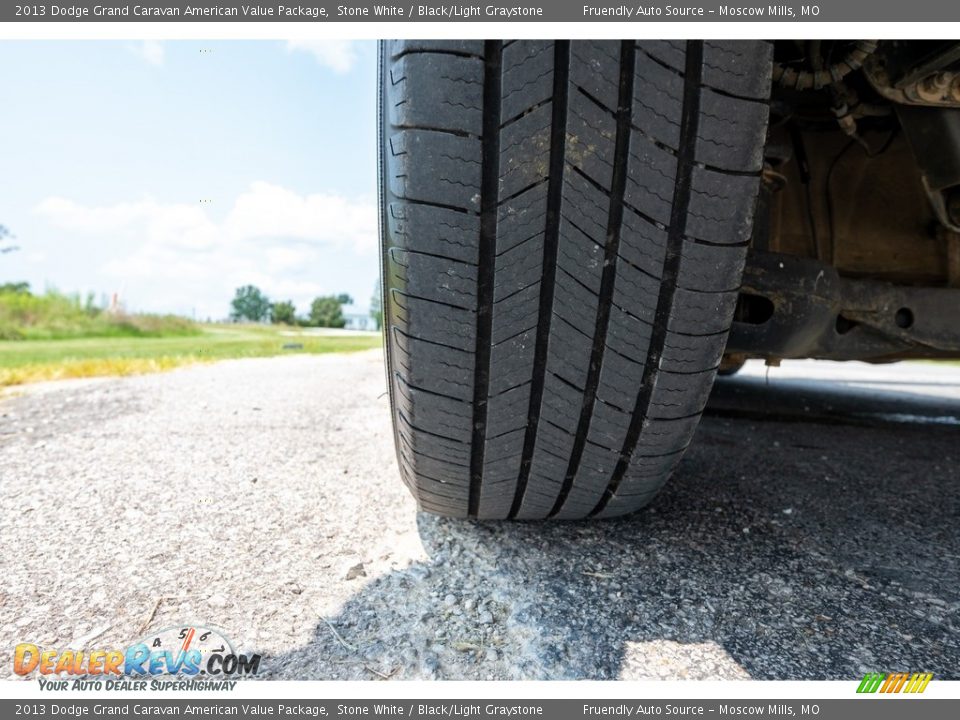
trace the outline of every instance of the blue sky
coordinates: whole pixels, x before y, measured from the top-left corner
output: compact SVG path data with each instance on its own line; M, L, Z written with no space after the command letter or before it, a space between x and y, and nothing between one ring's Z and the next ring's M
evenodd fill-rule
M37 291L51 286L65 292L118 293L129 311L178 312L201 319L225 317L235 288L248 282L259 286L274 300L293 299L304 312L315 295L347 292L366 308L377 277L375 44L371 42L311 41L60 41L0 42L0 222L14 232L19 251L0 256L0 282L27 280Z

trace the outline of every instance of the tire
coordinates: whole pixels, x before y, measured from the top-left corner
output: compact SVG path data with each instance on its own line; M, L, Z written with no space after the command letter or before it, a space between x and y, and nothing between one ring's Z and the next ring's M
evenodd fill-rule
M400 473L422 509L440 515L489 519L567 519L614 516L634 511L649 502L675 468L692 437L720 363L730 327L757 198L768 114L772 46L758 41L621 42L473 41L386 41L380 45L381 227L387 368Z

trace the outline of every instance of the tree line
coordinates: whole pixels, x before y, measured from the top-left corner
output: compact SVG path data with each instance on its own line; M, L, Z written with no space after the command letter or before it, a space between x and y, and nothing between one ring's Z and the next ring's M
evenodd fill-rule
M333 328L343 328L347 322L342 313L342 307L353 303L353 299L346 293L317 297L312 301L307 316L298 316L294 303L290 300L273 302L262 290L253 285L247 285L237 289L231 304L230 318L235 321L262 322L291 325ZM379 292L375 292L371 313L378 330L380 326L380 303Z
M337 295L319 296L314 299L306 316L298 316L294 303L290 300L273 302L264 292L254 285L246 285L237 289L231 304L230 319L234 321L267 322L278 324L334 328L343 328L346 323L341 307L354 303L349 294L343 293ZM377 329L381 329L382 317L381 286L378 280L371 302L370 313ZM6 226L0 224L0 255L16 251L20 247L9 242L16 237ZM29 293L29 286L25 283L6 283L0 287L0 291L15 294Z

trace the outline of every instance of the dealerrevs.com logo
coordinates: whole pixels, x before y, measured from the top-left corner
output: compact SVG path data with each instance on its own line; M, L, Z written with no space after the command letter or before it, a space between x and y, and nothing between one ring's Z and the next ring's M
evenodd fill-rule
M257 674L262 655L238 653L223 633L215 628L199 626L177 626L158 631L125 648L86 650L47 648L31 643L19 643L14 650L14 672L21 676L36 675L45 689L146 689L147 683L144 679L129 683L128 679L176 676L178 681L150 681L150 689L232 689L235 679ZM65 676L79 679L72 684Z

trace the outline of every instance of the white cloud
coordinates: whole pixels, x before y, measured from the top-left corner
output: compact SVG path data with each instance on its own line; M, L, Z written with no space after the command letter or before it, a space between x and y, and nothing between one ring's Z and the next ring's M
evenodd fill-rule
M278 185L257 181L237 197L224 220L218 224L210 219L206 210L197 204L160 203L152 199L102 206L85 206L65 198L51 197L43 200L36 209L60 226L86 233L106 233L137 226L148 243L170 245L187 249L204 249L260 238L281 238L352 246L361 251L368 251L376 245L377 223L375 206L369 201L349 199L339 195L322 193L302 195Z
M85 206L65 198L53 197L44 200L37 207L38 211L52 220L57 226L85 233L114 233L136 226L142 229L143 239L150 243L165 243L184 248L201 248L210 247L218 241L219 230L200 207L186 204L161 204L151 199L130 203L120 203L108 206Z
M371 203L353 201L339 195L325 194L300 195L283 187L263 182L253 182L248 191L238 197L225 223L227 232L233 236L249 238L276 236L347 244L368 251L376 245L376 211Z
M331 69L336 73L343 74L351 70L357 59L356 42L351 40L325 40L308 38L286 40L286 47L288 52L301 51L309 53L314 56L318 63Z
M207 205L161 202L152 198L99 206L85 205L63 197L47 197L35 210L75 244L89 247L98 262L98 273L137 294L135 309L174 309L183 313L195 308L199 317L222 317L235 288L250 283L260 286L269 296L279 299L291 298L303 309L316 294L338 292L347 288L342 285L323 286L318 277L324 270L330 283L342 282L334 269L349 259L376 268L374 249L377 245L377 213L375 201L321 193L303 195L284 187L256 181L236 197L223 217L216 217Z
M134 52L144 59L148 63L155 66L162 66L165 58L165 50L163 45L160 41L154 40L144 40L132 48Z

